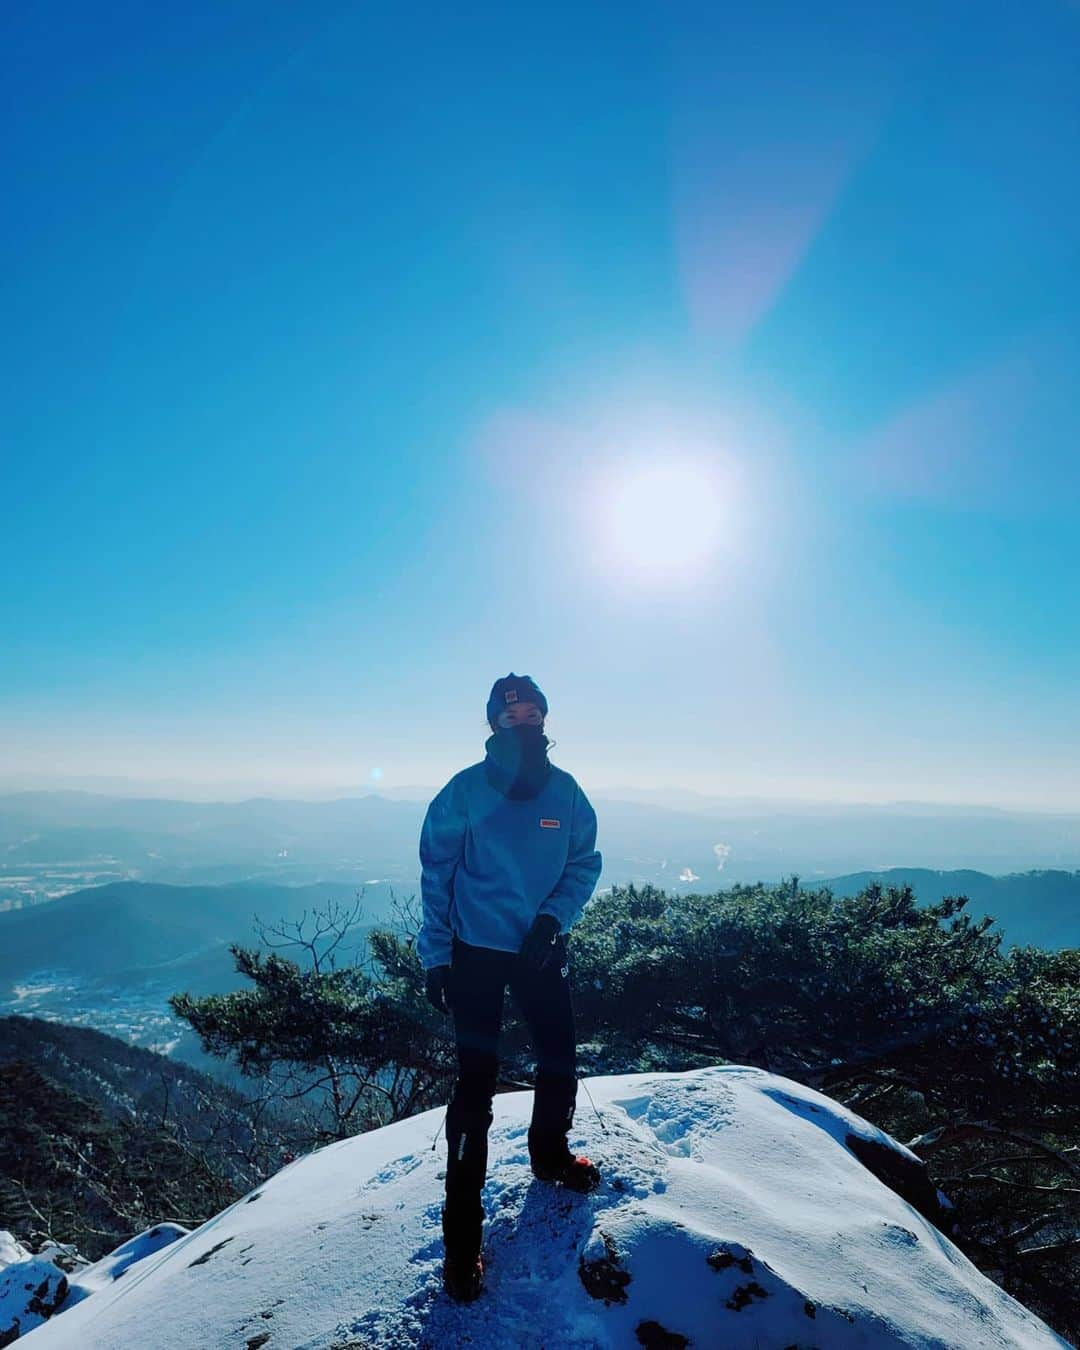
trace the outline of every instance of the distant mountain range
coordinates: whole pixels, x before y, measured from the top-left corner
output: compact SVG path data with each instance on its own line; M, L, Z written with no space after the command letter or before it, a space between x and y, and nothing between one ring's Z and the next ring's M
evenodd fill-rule
M835 878L826 883L836 896L855 896L874 880L895 886L910 885L921 902L933 903L947 896L964 895L969 898L968 913L979 916L990 914L1005 933L1008 944L1033 945L1051 949L1080 947L1080 871L1036 871L994 877L972 870L938 871L915 868L898 868L880 872L860 872Z
M192 1028L174 1017L166 999L177 991L203 995L242 987L228 944L260 945L253 915L268 925L296 920L333 900L348 909L356 897L347 887L329 883L295 887L255 883L183 887L137 882L122 882L81 890L41 904L0 913L0 1012L31 1014L115 1034L148 1049L162 1049L234 1084L239 1081L231 1067L204 1054ZM391 917L386 889L364 896L360 925L345 941L351 951L362 945L367 927Z
M351 886L375 879L406 894L419 891L418 839L426 802L370 795L324 801L258 798L237 802L199 802L102 796L83 792L30 792L0 796L0 909L41 900L107 880L128 879L190 885L245 881L293 884L322 881ZM1080 816L906 803L853 805L722 799L668 790L660 802L630 788L623 799L590 792L597 810L604 869L600 884L652 881L673 888L712 887L734 881L774 880L796 871L808 880L900 866L946 870L970 868L991 874L1080 867Z
M239 802L198 803L163 799L114 798L79 792L35 792L0 796L0 861L7 870L33 865L111 860L135 868L157 880L241 880L253 867L274 868L285 874L299 865L317 863L322 867L355 866L374 855L394 861L399 868L416 856L418 829L416 802L393 802L377 796L329 801L285 801L258 798ZM194 869L209 875L191 876Z
M834 895L856 895L873 881L893 886L911 886L922 904L932 904L948 895L967 895L970 902L963 913L974 915L991 914L1004 936L1003 946L1040 946L1051 950L1080 947L1080 872L1037 871L1012 873L1007 876L989 876L973 871L936 872L920 867L894 867L885 872L854 872L847 876L838 876L826 883Z
M254 914L264 923L299 919L304 912L331 901L348 904L355 897L345 887L328 882L296 887L258 883L181 887L152 883L122 882L80 890L45 903L0 914L0 987L34 968L67 969L88 977L133 978L165 973L180 979L187 964L193 964L232 941L255 944ZM388 917L384 903L365 907L364 917L367 924Z

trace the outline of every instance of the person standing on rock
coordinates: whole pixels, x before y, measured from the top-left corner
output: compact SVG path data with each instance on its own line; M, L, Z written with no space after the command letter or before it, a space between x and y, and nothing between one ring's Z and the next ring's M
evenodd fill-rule
M456 773L428 806L419 842L423 920L417 943L430 1003L453 1017L459 1072L446 1117L448 1160L442 1222L445 1248L444 1283L449 1295L464 1302L477 1296L482 1282L483 1189L498 1065L498 1042L505 990L508 984L531 1035L538 1065L527 1150L537 1178L583 1192L600 1185L599 1169L586 1157L573 1154L567 1145L577 1094L576 1043L566 937L594 890L602 864L594 809L572 775L550 763L544 725L548 701L531 677L512 673L494 682L487 704L486 758Z

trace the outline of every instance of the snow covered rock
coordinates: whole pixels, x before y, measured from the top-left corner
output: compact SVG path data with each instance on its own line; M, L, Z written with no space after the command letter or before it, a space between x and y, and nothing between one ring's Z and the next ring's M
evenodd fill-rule
M152 1255L192 1231L178 1224L165 1222L158 1224L138 1234L95 1262L87 1265L71 1277L71 1292L65 1310L75 1303L105 1288L125 1274L132 1265Z
M496 1097L486 1192L487 1287L472 1306L453 1305L441 1290L440 1206L446 1153L437 1110L321 1149L298 1160L204 1225L136 1262L26 1337L27 1350L190 1350L235 1346L253 1350L358 1350L362 1347L668 1347L685 1346L756 1350L913 1347L946 1350L1066 1346L1044 1324L979 1273L915 1206L880 1181L856 1155L851 1142L872 1163L888 1150L902 1176L919 1177L919 1161L888 1137L819 1093L756 1069L725 1066L684 1073L615 1076L586 1080L607 1131L581 1092L572 1144L586 1149L605 1174L600 1191L580 1197L532 1179L525 1151L531 1092Z
M66 1311L124 1274L128 1267L190 1231L180 1225L163 1223L141 1233L96 1262L90 1263L70 1245L48 1242L35 1254L17 1242L9 1232L0 1231L0 1350L61 1311Z
M6 1347L49 1318L65 1301L69 1293L67 1277L61 1269L46 1258L34 1255L6 1231L0 1231L0 1347Z

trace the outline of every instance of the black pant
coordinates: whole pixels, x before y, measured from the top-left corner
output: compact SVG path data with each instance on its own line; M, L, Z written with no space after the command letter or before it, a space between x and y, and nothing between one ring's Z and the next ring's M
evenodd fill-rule
M565 1156L576 1100L576 1040L565 938L559 935L550 961L541 972L524 969L516 954L469 945L454 937L448 993L453 1015L459 1065L458 1078L447 1115L448 1164L446 1178L447 1207L466 1222L482 1220L480 1195L486 1175L488 1130L493 1117L491 1107L498 1071L498 1043L505 989L508 983L532 1039L537 1061L536 1081L528 1144L531 1159L550 1162Z

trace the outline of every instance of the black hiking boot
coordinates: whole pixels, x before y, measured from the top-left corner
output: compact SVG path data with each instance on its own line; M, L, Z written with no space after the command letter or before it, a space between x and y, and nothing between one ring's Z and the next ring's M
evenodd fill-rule
M449 1297L458 1302L472 1302L482 1290L484 1271L482 1252L482 1211L449 1210L444 1206L442 1213L442 1222L445 1252L443 1270L443 1285Z
M456 1302L468 1303L474 1301L479 1295L482 1289L484 1272L482 1255L478 1254L470 1261L461 1262L447 1253L444 1260L443 1279L444 1288L449 1297Z
M535 1157L530 1160L533 1173L538 1179L559 1185L579 1193L587 1193L599 1188L601 1178L598 1168L586 1155L573 1155L567 1147L564 1152L550 1157Z

